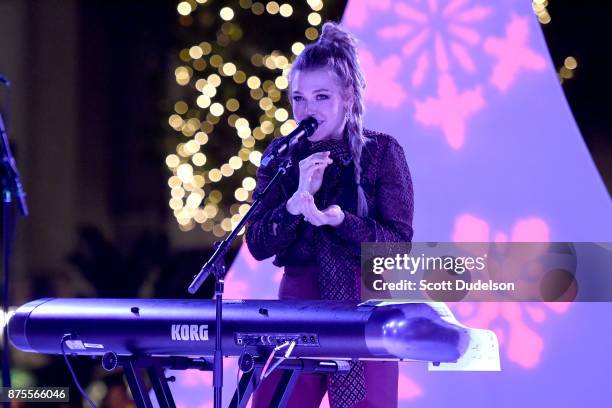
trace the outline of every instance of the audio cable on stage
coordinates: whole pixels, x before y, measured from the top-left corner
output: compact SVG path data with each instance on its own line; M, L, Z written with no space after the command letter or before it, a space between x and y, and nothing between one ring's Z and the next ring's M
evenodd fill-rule
M62 339L60 345L63 357L68 368L77 387L84 399L86 399L92 408L97 408L93 401L90 398L80 384L72 367L70 363L64 347L67 340L73 340L73 334L65 334Z

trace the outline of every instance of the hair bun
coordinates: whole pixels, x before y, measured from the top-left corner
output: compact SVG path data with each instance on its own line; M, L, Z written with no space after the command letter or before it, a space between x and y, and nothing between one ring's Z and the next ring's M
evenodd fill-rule
M342 28L339 24L332 22L325 22L322 27L322 32L319 41L322 42L327 42L335 46L346 48L356 48L356 41L354 37L347 31Z

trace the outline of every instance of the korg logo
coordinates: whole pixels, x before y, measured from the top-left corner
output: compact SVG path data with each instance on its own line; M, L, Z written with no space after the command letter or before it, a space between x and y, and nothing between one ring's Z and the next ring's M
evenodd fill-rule
M181 324L171 325L171 337L173 341L208 341L208 325L194 325L196 324L188 325L186 324L180 325Z

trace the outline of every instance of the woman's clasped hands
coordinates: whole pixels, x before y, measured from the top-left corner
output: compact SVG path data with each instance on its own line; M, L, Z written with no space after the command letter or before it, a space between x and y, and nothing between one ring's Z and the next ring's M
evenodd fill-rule
M296 215L302 214L305 220L315 226L321 226L325 225L336 226L342 223L344 219L344 213L338 205L332 205L323 210L319 210L316 205L313 196L320 188L322 184L325 168L334 161L329 157L330 151L321 152L315 153L300 161L299 166L299 181L297 190L288 201L286 207L289 213Z

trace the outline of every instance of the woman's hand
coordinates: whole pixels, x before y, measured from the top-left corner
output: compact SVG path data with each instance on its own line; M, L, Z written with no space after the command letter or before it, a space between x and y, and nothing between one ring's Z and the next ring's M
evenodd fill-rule
M291 214L296 215L302 213L298 207L298 198L301 193L307 193L312 196L321 188L325 168L334 161L329 157L330 151L325 151L312 154L299 162L299 182L297 190L287 203L287 209Z
M324 171L327 166L334 161L329 157L330 153L329 151L325 151L312 154L299 162L299 173L300 171L299 182L297 192L307 192L313 195L320 189L322 183Z
M306 221L316 226L321 226L325 225L336 226L340 225L344 220L345 215L341 208L337 205L332 205L322 211L317 208L312 195L308 193L301 193L298 197L298 204L300 213L304 215Z

